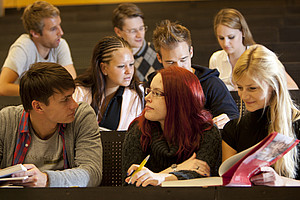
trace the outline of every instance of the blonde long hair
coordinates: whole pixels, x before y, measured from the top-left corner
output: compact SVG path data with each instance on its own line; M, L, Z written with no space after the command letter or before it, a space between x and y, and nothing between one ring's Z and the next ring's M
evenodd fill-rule
M235 65L233 72L233 81L237 82L246 72L263 90L267 90L262 86L264 82L272 88L272 93L269 102L265 102L270 106L270 123L268 129L268 133L277 132L295 138L296 136L292 126L292 123L300 118L300 112L296 105L293 102L287 88L287 81L284 67L275 54L264 46L256 44L251 46L249 49L244 52ZM296 177L297 161L298 158L297 153L297 148L294 148L274 164L275 171L280 175L292 178Z

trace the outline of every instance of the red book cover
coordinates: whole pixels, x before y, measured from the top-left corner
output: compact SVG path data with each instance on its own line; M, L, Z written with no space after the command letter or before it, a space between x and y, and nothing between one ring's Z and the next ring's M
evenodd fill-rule
M270 134L259 143L229 158L223 162L219 169L219 173L220 177L211 177L174 181L166 181L162 183L162 187L191 187L214 186L251 186L250 178L255 174L259 173L259 168L263 166L270 166L273 164L299 143L299 140L274 132Z
M241 159L231 167L223 174L219 174L223 177L223 185L234 186L251 186L250 178L259 172L259 168L265 166L270 166L276 162L276 161L282 157L295 146L298 144L299 140L279 134L274 132L270 134L263 140L255 146Z

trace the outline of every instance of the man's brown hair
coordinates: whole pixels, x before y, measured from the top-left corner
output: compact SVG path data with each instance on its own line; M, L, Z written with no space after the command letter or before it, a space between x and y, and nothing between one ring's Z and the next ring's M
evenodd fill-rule
M44 26L43 18L49 18L53 17L60 16L60 12L57 7L56 7L49 3L44 1L38 1L26 7L21 18L23 23L23 25L27 33L30 34L30 30L32 30L42 35L42 31Z
M190 31L185 27L181 25L176 22L171 22L168 20L162 20L160 24L156 26L156 28L153 33L153 41L154 47L157 53L161 56L160 51L161 48L171 49L177 45L177 43L182 42L186 42L190 50L192 44Z
M26 111L32 110L32 101L35 100L44 103L45 105L49 105L48 98L56 92L61 92L68 90L72 88L75 89L75 85L74 81L72 77L66 69L60 65L55 63L43 62L32 64L30 69L24 73L20 81L20 95L23 106Z
M114 9L112 19L113 26L119 28L121 31L122 29L124 24L124 20L127 18L142 17L140 18L144 19L144 15L142 11L134 4L130 3L122 3L121 5L120 3L116 9Z

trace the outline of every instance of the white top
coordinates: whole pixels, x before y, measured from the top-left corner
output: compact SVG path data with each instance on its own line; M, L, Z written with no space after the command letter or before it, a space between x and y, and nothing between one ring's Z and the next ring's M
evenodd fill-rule
M232 82L232 72L233 68L229 60L228 54L223 50L219 50L212 55L209 61L209 68L212 69L217 69L219 72L220 73L219 78L224 82L227 87L229 91L231 91L235 90L235 87L233 83Z
M122 102L119 125L118 125L117 131L122 131L127 130L130 124L134 119L140 115L143 109L143 103L140 99L138 95L134 90L130 89L127 87L125 87L124 92L122 96ZM73 97L76 102L86 102L90 104L91 104L92 100L92 96L91 89L89 88L84 87L80 86L77 86L74 93L73 92Z
M57 48L51 48L47 59L45 59L39 54L38 50L28 34L22 34L11 46L9 50L8 55L4 63L3 67L9 68L17 73L20 77L23 73L29 69L31 64L38 62L52 62L57 63L63 66L67 66L68 65L73 64L69 47L66 41L62 37L59 44Z
M230 92L236 90L235 86L232 81L232 74L233 68L230 62L228 54L223 50L219 50L212 54L212 55L209 61L209 68L212 69L217 69L219 72L220 73L219 78L224 82ZM250 46L246 46L246 49L250 48L248 47Z

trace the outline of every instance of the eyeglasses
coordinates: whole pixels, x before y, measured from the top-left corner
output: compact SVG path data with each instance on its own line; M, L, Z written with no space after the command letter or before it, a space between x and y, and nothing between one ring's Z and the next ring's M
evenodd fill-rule
M135 29L123 30L123 31L129 34L137 34L139 32L146 32L148 28L148 26L142 26L137 29Z
M153 90L149 88L146 88L145 91L146 96L147 95L151 93L152 93L152 96L155 97L161 97L166 95L162 92Z

